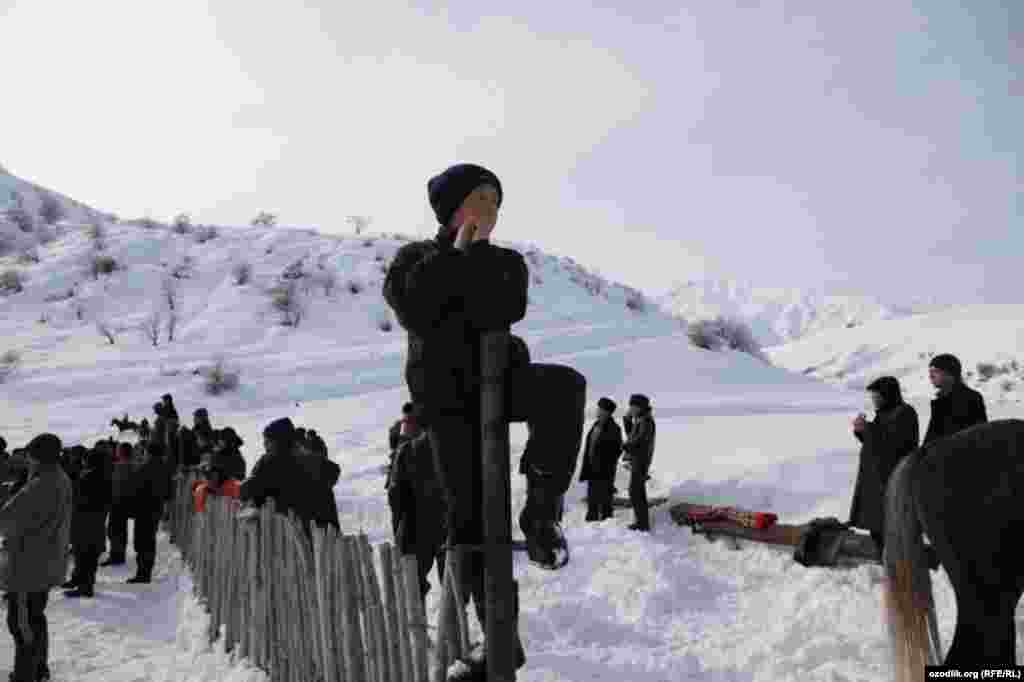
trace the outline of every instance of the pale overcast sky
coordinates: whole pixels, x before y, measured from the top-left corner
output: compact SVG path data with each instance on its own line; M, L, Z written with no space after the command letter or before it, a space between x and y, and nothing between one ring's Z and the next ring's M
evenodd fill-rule
M492 168L505 184L506 202L497 237L530 242L656 294L676 281L707 274L739 277L759 284L875 294L894 301L933 295L947 301L1021 301L1024 259L1021 122L1024 118L1024 2L1009 0L726 1L585 3L572 0L431 3L337 2L0 0L0 161L12 172L124 217L148 214L164 220L183 210L200 222L243 224L260 210L277 211L286 224L343 232L347 214L373 215L376 230L434 233L424 187L429 177L455 161L474 161Z

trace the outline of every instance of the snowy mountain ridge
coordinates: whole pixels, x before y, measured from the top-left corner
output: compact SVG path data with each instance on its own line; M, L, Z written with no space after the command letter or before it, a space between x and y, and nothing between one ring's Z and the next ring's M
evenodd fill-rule
M765 347L775 346L830 329L852 328L870 321L881 319L894 319L911 315L920 309L916 306L885 303L868 296L851 296L831 295L798 289L764 287L733 279L719 278L687 280L676 285L658 301L667 312L690 321L713 318L720 316L737 318L748 323L759 342Z

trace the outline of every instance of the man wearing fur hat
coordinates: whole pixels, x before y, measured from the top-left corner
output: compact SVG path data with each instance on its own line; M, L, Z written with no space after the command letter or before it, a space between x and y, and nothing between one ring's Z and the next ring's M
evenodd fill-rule
M627 440L623 447L630 460L630 471L629 494L635 521L628 529L646 532L650 531L649 509L646 491L646 485L655 447L656 426L652 414L652 409L648 397L641 394L633 394L629 401L629 412L632 426L629 431Z
M48 433L35 437L28 446L30 473L28 481L0 510L0 535L3 539L0 551L0 583L6 592L8 625L15 644L15 659L10 679L16 682L34 682L50 678L48 666L48 627L45 611L49 591L64 582L68 564L66 552L70 539L72 508L72 484L59 465L62 444L58 437Z
M622 430L613 418L617 406L610 398L602 397L598 402L598 418L588 433L584 443L583 455L584 461L581 469L580 482L588 482L586 521L601 521L613 517L613 487L618 462L623 446Z
M502 185L494 173L474 164L458 164L428 181L428 197L440 226L435 239L406 244L397 252L385 279L383 294L408 336L409 351L405 375L413 402L423 410L421 416L433 449L447 504L449 539L454 545L477 544L482 541L481 436L480 418L481 338L488 331L506 329L526 316L529 271L521 253L490 243L504 197ZM508 369L505 376L505 412L509 422L527 422L531 429L523 460L528 482L527 501L518 521L526 538L529 558L535 565L550 569L562 568L568 560L568 547L557 520L563 496L570 485L582 438L586 381L580 373L566 366L530 363L528 350L521 338L510 338ZM480 556L472 554L467 562L465 592L482 604L484 597Z
M936 398L931 401L931 416L922 446L968 428L988 421L984 398L980 393L968 387L963 381L961 364L958 358L950 354L935 355L929 365L929 379L938 392Z

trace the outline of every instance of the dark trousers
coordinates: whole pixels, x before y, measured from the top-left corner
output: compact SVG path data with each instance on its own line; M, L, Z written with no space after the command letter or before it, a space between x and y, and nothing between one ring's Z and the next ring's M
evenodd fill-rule
M640 458L634 457L631 467L629 486L629 493L630 501L634 511L635 524L642 529L650 529L649 510L646 488L646 483L648 475L648 467L642 462L636 461Z
M507 372L505 379L505 409L509 422L527 422L529 429L529 436L522 459L529 486L542 486L548 494L563 495L568 489L575 469L583 435L586 380L580 373L569 367L545 364L530 364ZM427 431L435 459L435 467L447 501L449 538L456 544L480 544L482 540L482 473L480 408L478 399L459 414L443 413L432 417ZM479 617L483 612L484 599L482 554L467 553L461 582L467 595L472 594Z
M879 552L879 556L883 555L882 554L884 541L884 536L882 532L871 531L870 536L874 542L877 547Z
M15 654L14 669L10 679L14 682L35 682L40 677L49 674L48 664L48 625L45 613L49 592L36 592L28 593L10 592L5 595L7 602L7 623L15 644Z
M109 541L109 557L123 559L126 553L128 537L128 516L125 509L118 507L114 507L109 514L107 528L107 537Z
M76 547L74 550L74 567L71 580L77 587L93 589L95 581L100 556L102 552L101 548L91 547L84 548Z
M421 593L421 598L425 598L430 589L428 576L431 569L436 563L439 584L443 585L445 565L445 552L442 541L434 543L425 543L416 547L416 551Z
M156 537L162 513L162 504L161 506L138 511L135 517L134 536L134 547L137 557L137 570L139 575L151 577L156 554Z
M613 517L613 480L592 480L588 482L586 521L599 521Z

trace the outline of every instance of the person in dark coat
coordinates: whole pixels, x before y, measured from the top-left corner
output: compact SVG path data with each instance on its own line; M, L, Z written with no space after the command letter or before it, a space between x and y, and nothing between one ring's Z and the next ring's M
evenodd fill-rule
M184 468L193 469L199 466L202 460L201 453L197 444L197 434L205 434L207 441L212 437L213 429L210 421L208 411L204 406L196 409L193 414L193 428L181 427L178 439L180 465Z
M63 445L57 436L47 433L35 437L28 445L29 476L27 481L0 510L0 588L6 592L8 627L14 641L14 661L10 679L16 682L32 682L51 679L48 664L49 629L45 612L50 590L64 582L67 569L67 548L69 543L73 501L70 481L58 463Z
M630 530L649 532L651 529L646 487L655 447L656 428L649 399L643 394L633 394L629 400L631 426L627 441L623 445L624 452L629 455L630 463L629 497L634 511L635 522L629 526Z
M136 552L137 574L126 582L131 584L150 583L156 556L156 537L164 506L171 494L169 470L165 456L164 446L155 439L147 443L145 456L134 460L134 497L131 507L131 513L134 519L134 547Z
M246 462L239 449L245 443L233 428L226 427L219 431L215 432L213 454L217 456L227 478L231 479L242 480L246 479L247 467Z
M425 598L430 589L428 576L432 566L436 563L439 584L443 584L445 554L443 547L446 538L444 494L437 476L430 441L426 434L421 433L418 437L405 441L399 446L394 463L394 471L388 491L388 500L392 515L392 524L396 547L402 555L415 555L418 560L421 598Z
M428 197L440 227L434 239L410 243L400 248L387 271L382 294L409 337L405 377L412 400L420 409L436 457L437 470L446 498L450 544L478 544L482 541L481 388L480 354L483 333L506 329L526 316L529 273L524 257L515 250L499 247L490 241L504 197L502 184L494 173L475 164L457 164L427 182ZM510 422L527 422L532 428L522 462L527 478L527 499L518 521L526 540L530 562L548 569L562 568L569 559L568 545L558 521L563 496L571 483L582 440L586 381L578 371L566 366L530 363L525 342L512 336L504 383L506 416ZM481 559L472 553L459 580L478 605L483 603Z
M849 525L869 531L880 552L883 547L885 492L889 478L900 460L915 450L919 444L919 422L916 410L903 400L899 383L895 377L885 376L874 381L867 387L876 410L876 418L869 422L862 413L854 422L854 436L862 443L859 468L850 512Z
M580 478L580 482L588 482L586 521L600 521L613 517L613 491L618 462L623 446L622 430L613 418L617 406L611 399L604 397L598 401L598 418L588 433L584 442L583 461Z
M66 598L94 597L95 578L99 559L106 545L105 526L112 499L111 461L104 448L96 447L87 454L84 466L78 478L74 483L74 509L71 528L71 540L74 556L74 569L71 579L61 586L70 591L65 593Z
M137 480L134 474L133 449L129 443L122 443L117 446L112 462L111 485L111 505L107 528L107 538L109 542L109 556L99 565L104 566L122 565L126 563L126 553L128 538L128 522L135 496L135 488Z
M319 438L315 431L311 430L307 432L307 444L305 457L317 473L318 479L327 484L329 488L333 489L340 478L340 466L330 459L326 446L323 440Z
M406 402L402 408L402 418L395 422L389 430L389 459L386 474L385 488L389 490L391 481L391 473L395 456L399 447L405 442L412 439L422 433L422 429L416 416L416 406L411 402Z
M307 531L309 522L314 522L321 527L332 526L340 529L336 502L330 487L320 479L320 470L310 458L296 455L296 430L290 419L284 417L269 424L263 431L265 452L253 468L251 476L242 483L239 500L260 506L268 499L274 499L277 512L287 515L289 511L294 511Z
M929 366L929 379L938 392L936 398L931 401L931 416L924 440L923 445L927 445L937 440L954 434L977 424L986 423L988 419L984 399L980 393L968 387L963 381L961 363L955 356L948 354L939 354L932 359Z

